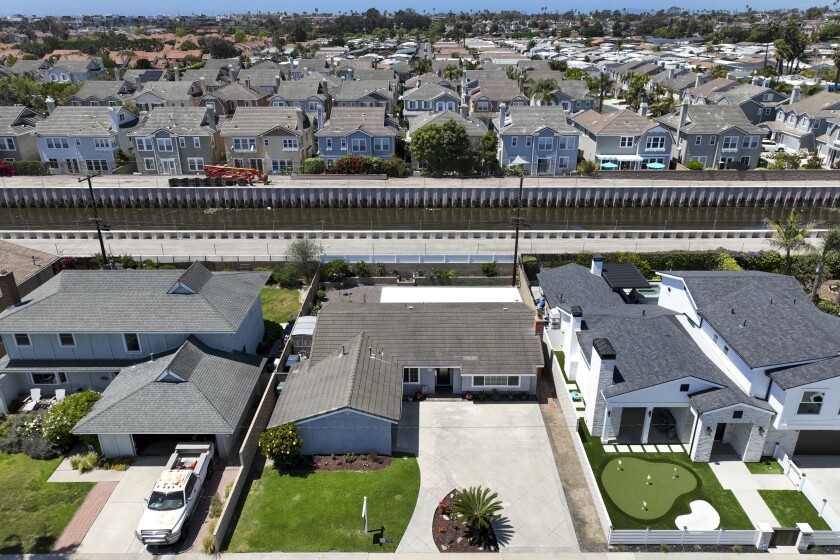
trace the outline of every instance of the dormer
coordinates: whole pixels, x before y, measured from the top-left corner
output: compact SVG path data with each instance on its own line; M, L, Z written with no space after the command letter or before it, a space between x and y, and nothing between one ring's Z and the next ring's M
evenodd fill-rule
M187 380L173 372L167 367L155 380L155 382L172 383L183 383Z
M177 280L170 288L167 293L170 294L182 294L187 295L194 294L200 291L203 286L212 278L213 274L205 266L198 262L194 262Z

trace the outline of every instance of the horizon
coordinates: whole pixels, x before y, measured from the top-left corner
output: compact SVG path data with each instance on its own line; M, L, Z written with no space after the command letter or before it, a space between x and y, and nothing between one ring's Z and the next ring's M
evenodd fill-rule
M244 11L231 11L229 3L218 0L211 0L195 4L197 10L183 9L183 3L178 11L169 11L172 2L161 0L148 0L142 7L122 8L115 10L112 0L88 0L81 10L68 11L67 0L40 0L28 5L31 9L23 11L20 6L11 11L3 12L3 17L16 14L40 16L91 15L107 14L137 16L180 16L203 15L212 16L261 12L271 12L275 13L292 10L278 9L278 3L265 0L254 0L248 4L249 9ZM750 3L746 2L736 7L726 0L710 0L701 4L681 5L677 3L652 0L633 0L633 5L618 5L607 0L595 0L587 5L591 10L626 10L630 12L640 12L664 10L673 7L692 11L717 10L745 12ZM401 9L414 8L417 12L429 14L464 11L470 11L475 8L465 6L455 11L451 3L434 1L418 5L398 5L382 0L375 0L355 11L362 12L369 8L375 8L381 11L395 11ZM782 0L771 0L759 6L765 11L796 8L800 10L822 5L831 7L828 3L823 4L806 1L787 2ZM345 3L334 0L330 0L310 7L307 11L316 9L329 13L346 12L348 7ZM517 5L517 10L532 14L539 14L544 0L532 1ZM496 10L510 8L506 2L498 0L489 4L481 4L480 9ZM553 13L571 11L575 6L558 6Z

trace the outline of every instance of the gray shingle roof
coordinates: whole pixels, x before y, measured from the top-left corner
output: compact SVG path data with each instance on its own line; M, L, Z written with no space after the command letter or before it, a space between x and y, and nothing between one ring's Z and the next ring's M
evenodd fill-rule
M129 136L135 137L140 136L149 136L162 129L166 129L174 135L185 136L212 135L216 129L215 118L209 115L206 107L165 107L159 106L152 109L141 124L130 132Z
M840 353L840 318L824 313L811 303L799 284L793 277L754 271L668 271L662 273L682 278L688 288L701 316L728 342L731 348L753 368L835 357Z
M762 135L762 130L748 120L743 112L738 106L716 105L690 105L685 107L684 124L680 127L681 133L700 134L718 134L733 128L737 128L747 134L756 135ZM656 120L672 130L676 130L679 122L679 114L677 111Z
M274 95L288 101L303 101L312 97L316 97L326 102L326 95L319 93L321 83L314 80L296 80L294 81L288 81L280 83Z
M434 124L441 125L450 120L454 120L464 126L469 137L482 137L488 132L488 127L480 119L472 117L463 117L460 113L456 113L451 111L444 111L436 113L424 113L411 120L409 124L409 133L412 134L421 127L430 124Z
M222 101L258 101L269 96L263 89L255 89L255 87L249 87L240 82L232 82L223 86L210 94L208 94Z
M576 264L568 264L563 266L540 271L537 276L542 291L551 307L558 307L570 313L573 306L579 306L587 314L592 311L607 309L624 305L623 301L619 295L611 290L603 278L592 275L589 269Z
M342 409L350 409L395 422L400 419L402 399L402 366L396 363L386 347L365 333L359 333L346 343L344 355L339 346L321 360L306 360L290 373L267 426L272 427L289 422L295 422Z
M700 85L700 86L688 89L686 93L695 97L705 97L716 92L722 91L732 86L738 82L725 78L716 78Z
M91 412L72 429L74 434L172 434L230 434L235 433L257 385L263 362L261 357L240 353L225 353L210 348L191 336L178 350L166 356L124 368L103 393ZM158 381L167 371L175 376Z
M624 109L609 113L599 113L594 110L587 110L570 117L583 128L595 134L611 135L632 134L642 134L658 124L630 110Z
M193 97L193 88L197 91L199 89L196 82L185 80L175 82L164 81L152 82L146 82L141 90L138 90L133 97L138 97L146 93L152 94L164 101L175 102L185 102Z
M385 107L333 107L330 117L326 122L323 128L317 132L315 136L343 136L351 133L356 130L362 130L370 134L382 136L395 136L399 130L387 120L385 114Z
M0 332L143 332L166 333L229 333L236 332L270 276L270 272L214 273L196 294L168 293L183 274L176 270L129 270L99 271L65 270L27 296L25 305L7 310L0 314ZM191 267L204 268L200 263L194 263Z
M813 117L819 113L826 110L840 109L840 101L836 93L823 91L805 98L789 106L780 107L786 112L793 110L798 115L806 114Z
M0 106L0 134L9 135L18 135L34 131L36 124L43 121L44 117L23 106Z
M329 304L320 311L311 356L313 363L332 355L353 336L361 332L367 333L398 365L460 365L463 374L534 374L535 368L544 365L539 339L534 335L533 312L522 304L422 304L409 305L385 303L367 304L337 304Z
M432 100L442 95L446 95L458 100L459 97L457 93L450 89L439 85L435 83L425 83L421 86L410 90L405 93L403 98L407 100Z
M549 106L514 106L509 109L508 113L509 117L501 131L501 135L530 135L545 128L551 129L558 135L578 135L578 131L567 123L567 114L561 107ZM498 118L494 122L499 129Z
M471 93L472 99L486 98L491 101L508 102L519 96L524 97L526 96L520 92L517 82L510 80L482 80L479 84L478 88Z
M70 97L81 100L89 99L100 100L110 98L121 98L127 93L133 93L134 87L124 80L117 81L115 80L89 80L85 82L77 93Z
M795 387L834 378L840 375L840 357L835 357L802 365L767 371L768 374L781 388L786 390Z
M376 93L389 100L393 95L390 82L381 80L366 80L362 81L344 81L333 93L334 102L346 101L344 102L355 101L371 94Z
M76 136L99 137L116 135L119 131L112 126L112 121L109 115L110 107L100 106L96 107L78 106L59 106L44 120L37 123L35 131L38 136L66 136L71 135ZM124 109L118 108L113 108L117 111Z
M774 409L767 403L747 394L736 388L730 388L713 389L689 395L689 399L694 407L700 414L732 406L744 405L763 410L770 414L775 414Z
M224 122L221 127L221 137L243 136L247 135L260 136L277 129L282 129L288 133L300 136L303 132L304 124L303 113L301 109L292 107L240 107L232 118Z

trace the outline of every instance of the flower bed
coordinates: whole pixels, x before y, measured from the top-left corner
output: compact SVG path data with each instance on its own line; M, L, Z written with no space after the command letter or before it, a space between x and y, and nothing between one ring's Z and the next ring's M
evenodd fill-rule
M487 543L473 543L470 536L470 532L466 522L452 518L452 504L459 494L459 490L452 490L439 504L435 511L432 524L433 539L439 551L450 553L473 552L498 552L499 548L495 533L491 526Z
M303 459L305 465L316 471L375 471L383 469L389 466L393 457L373 454L361 455L352 454L348 453L343 455L312 455L310 464L307 457Z

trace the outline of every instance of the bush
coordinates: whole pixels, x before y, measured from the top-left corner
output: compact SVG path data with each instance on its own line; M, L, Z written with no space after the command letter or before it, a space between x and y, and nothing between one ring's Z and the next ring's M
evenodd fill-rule
M359 277L369 277L371 274L371 268L368 263L363 261L358 261L360 262L355 263L354 268L355 274Z
M143 261L142 265L142 269L149 270L154 270L158 268L158 267L157 263L156 263L150 259L147 259Z
M720 251L718 261L715 267L715 270L724 271L740 271L744 269L739 265L737 261L732 255L725 251Z
M47 162L35 161L25 161L20 160L9 163L9 165L18 175L27 176L44 176L49 175L49 165Z
M99 462L100 458L98 454L94 451L91 451L83 455L74 455L70 457L70 463L72 468L80 473L84 473L93 470Z
M298 276L298 272L294 268L288 264L285 263L273 269L272 276L273 281L282 287L287 288L297 288L300 286L301 282Z
M577 172L582 175L590 176L594 174L598 169L598 165L593 161L583 159L577 166Z
M686 163L685 167L689 170L699 171L704 169L704 165L699 161L693 160Z
M802 168L807 169L822 169L823 165L822 159L818 155L814 154L806 160L806 161L802 166Z
M302 163L300 167L300 172L303 174L323 174L326 168L325 161L321 158L306 158Z
M40 436L34 436L24 439L21 443L20 448L20 452L33 459L40 460L47 460L52 459L60 455L60 450Z
M840 316L840 304L833 301L827 300L819 300L816 305L821 310L826 313L837 316Z
M159 269L162 270L177 270L177 267L173 264L162 264L164 265L160 265Z
M43 416L43 435L46 441L62 450L68 449L74 443L74 437L71 433L71 429L87 414L91 411L95 403L101 398L101 394L94 391L86 391L66 396L62 401L54 405Z
M435 269L433 272L434 276L439 279L454 278L458 276L458 271L455 269L451 269L447 270L443 269Z
M282 462L288 463L296 461L299 456L300 450L302 443L298 428L294 423L287 423L276 427L268 429L261 434L258 441L258 445L262 453L265 457L273 460L277 463Z
M383 263L377 263L374 268L374 275L377 277L382 277L387 275L387 270Z
M209 510L209 517L212 519L218 518L221 515L223 507L223 502L218 493L214 493L211 499Z
M256 267L252 270L255 272L271 272L272 274L267 283L270 285L272 284L276 284L276 281L273 274L275 269L270 267Z
M329 280L339 281L344 278L352 275L352 270L349 264L344 259L335 259L326 263L324 267L324 273Z
M481 264L481 270L484 275L488 277L495 277L499 276L499 272L495 261L490 262Z
M138 265L133 259L130 255L122 255L116 259L116 262L120 264L124 269L136 269Z

